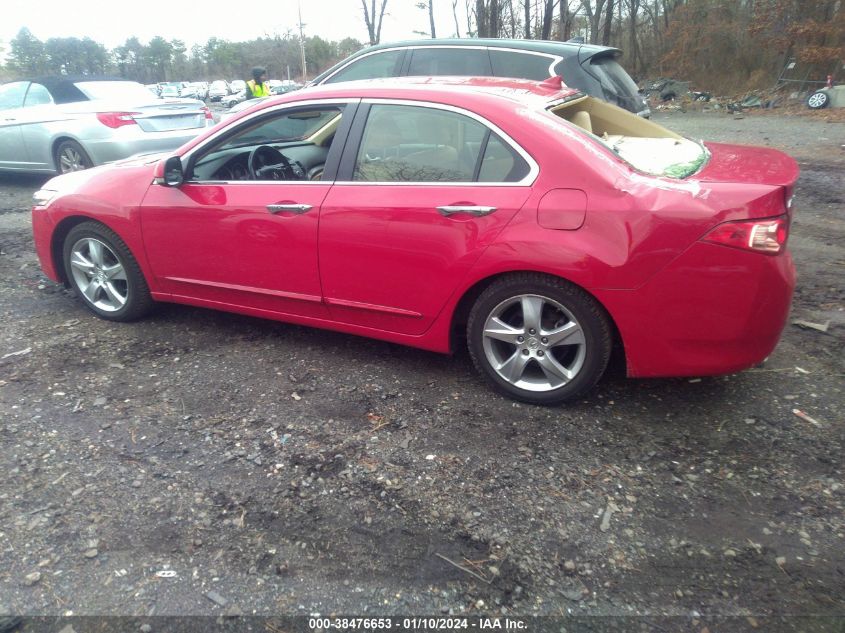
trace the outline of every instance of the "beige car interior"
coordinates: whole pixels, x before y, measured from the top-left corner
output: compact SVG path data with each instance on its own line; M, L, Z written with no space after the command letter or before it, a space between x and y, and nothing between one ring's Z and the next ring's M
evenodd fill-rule
M627 111L594 98L585 96L552 108L554 114L593 135L625 161L640 171L653 175L685 177L696 171L702 165L709 154L702 144L683 137L653 122L635 115Z

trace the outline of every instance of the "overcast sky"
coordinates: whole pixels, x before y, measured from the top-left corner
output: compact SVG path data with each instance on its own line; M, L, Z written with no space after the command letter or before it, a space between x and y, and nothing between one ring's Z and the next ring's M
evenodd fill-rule
M89 37L111 48L123 44L128 37L135 36L145 43L155 36L183 40L189 47L206 42L212 36L234 41L243 41L266 35L282 34L298 29L297 0L252 0L223 2L219 0L142 0L138 2L107 2L103 0L0 0L2 15L0 22L0 40L7 53L10 41L22 27L27 27L42 42L51 37ZM302 17L306 36L318 35L331 41L353 36L366 44L368 38L360 0L302 0ZM429 31L427 12L416 8L416 0L388 0L382 32L382 42L423 37L413 31ZM454 36L455 28L451 0L434 0L437 35L441 37ZM464 1L459 0L459 19L465 31L466 22L462 8Z

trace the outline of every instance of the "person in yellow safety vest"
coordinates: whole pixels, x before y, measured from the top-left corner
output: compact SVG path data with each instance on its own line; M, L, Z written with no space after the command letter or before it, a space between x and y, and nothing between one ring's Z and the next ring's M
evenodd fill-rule
M253 79L246 82L246 99L258 98L270 96L270 88L265 84L266 76L266 70L262 67L256 67L252 69Z

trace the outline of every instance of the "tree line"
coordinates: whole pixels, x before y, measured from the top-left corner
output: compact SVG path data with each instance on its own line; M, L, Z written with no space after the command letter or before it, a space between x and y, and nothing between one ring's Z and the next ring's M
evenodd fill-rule
M583 38L584 42L618 47L624 51L623 64L639 82L662 75L690 81L697 87L727 93L738 90L770 87L783 74L791 79L817 81L831 74L836 80L845 77L845 0L417 0L419 35L433 36L512 38L559 40ZM172 80L205 80L246 77L253 65L264 64L273 78L301 77L300 38L291 33L236 43L214 37L188 50L183 41L155 37L146 44L133 37L111 51L89 38L51 38L43 43L24 27L9 43L5 67L0 67L0 75L7 78L53 74L113 74L145 83ZM337 43L314 35L303 39L307 69L310 77L365 46L351 36ZM408 0L358 0L368 44L381 43L383 21L394 3ZM451 32L437 33L435 18L446 12Z
M212 37L204 44L192 46L190 51L180 39L168 40L157 35L145 44L135 37L128 38L124 44L111 49L89 38L65 37L39 40L25 27L10 41L5 66L0 67L0 76L7 78L59 75L110 75L149 84L166 81L185 81L248 79L253 66L264 65L270 78L299 80L302 74L299 38L290 34L237 42ZM335 43L314 35L304 39L306 66L310 74L326 68L363 47L360 41L350 38Z

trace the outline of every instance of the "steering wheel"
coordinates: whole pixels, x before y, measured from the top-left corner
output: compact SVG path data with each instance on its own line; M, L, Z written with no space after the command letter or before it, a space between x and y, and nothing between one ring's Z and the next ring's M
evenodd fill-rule
M250 152L247 163L251 179L256 180L294 180L298 179L292 166L290 161L280 151L269 145L261 145L256 147Z

